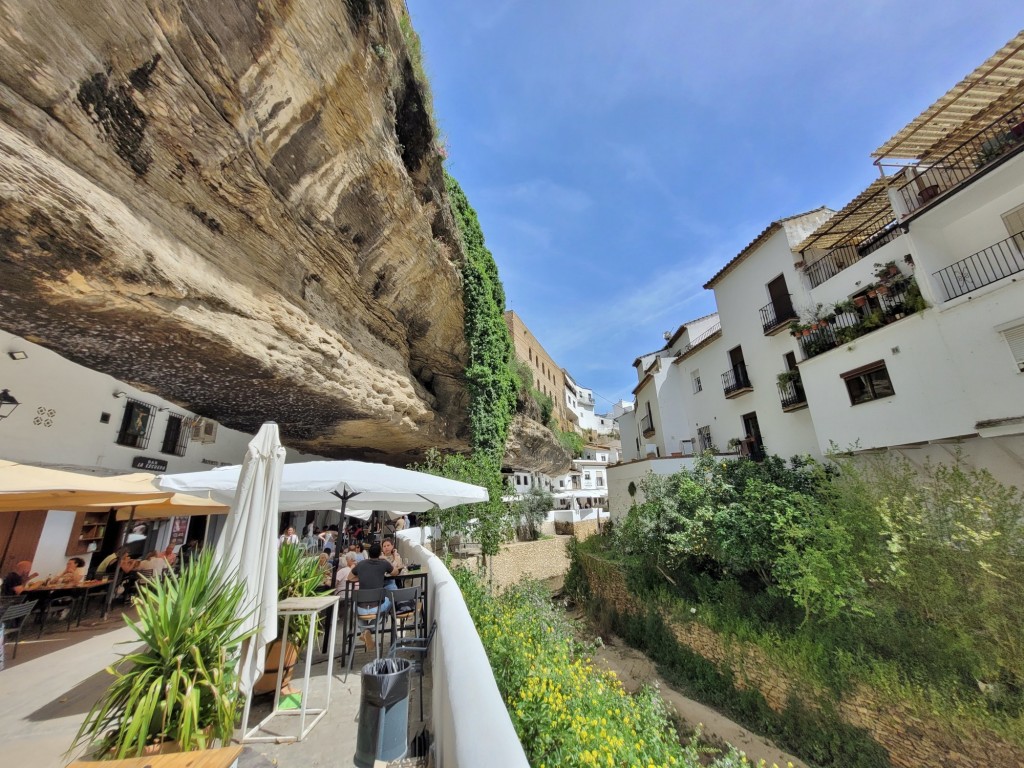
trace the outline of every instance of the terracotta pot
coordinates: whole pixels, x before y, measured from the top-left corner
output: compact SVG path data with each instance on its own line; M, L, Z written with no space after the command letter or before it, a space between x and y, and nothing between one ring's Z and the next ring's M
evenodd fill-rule
M864 296L856 296L853 300L857 307L861 307L865 306L867 302L867 298Z
M280 667L281 652L281 644L279 640L274 640L268 647L264 674L254 683L253 692L257 695L273 692L276 685L278 671ZM284 673L282 677L282 689L287 688L294 674L294 667L298 660L299 650L295 645L289 642L284 657Z

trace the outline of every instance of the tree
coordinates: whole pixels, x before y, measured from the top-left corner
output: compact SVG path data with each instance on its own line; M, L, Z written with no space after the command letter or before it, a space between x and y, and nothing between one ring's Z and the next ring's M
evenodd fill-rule
M457 535L472 535L478 539L484 556L497 554L501 543L511 537L512 527L509 508L502 499L507 489L499 464L486 453L478 452L468 456L457 454L443 454L431 448L422 464L412 465L411 469L485 487L488 491L489 501L477 504L456 506L446 509L432 510L421 515L420 519L431 525L436 525L440 528L442 549L447 550L451 537Z
M539 538L539 528L546 518L548 513L554 508L554 498L550 492L534 485L514 506L518 516L521 540L535 540Z

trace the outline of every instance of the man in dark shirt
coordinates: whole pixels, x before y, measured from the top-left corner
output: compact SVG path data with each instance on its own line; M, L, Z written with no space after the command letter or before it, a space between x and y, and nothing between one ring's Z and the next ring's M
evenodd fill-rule
M13 571L4 578L0 591L0 595L5 596L16 596L22 593L27 582L38 576L38 573L31 573L31 561L20 561L15 566Z
M380 589L384 587L386 577L393 572L394 566L386 560L381 559L381 546L375 543L370 546L367 559L357 562L347 577L347 581L358 581L360 589ZM365 607L356 606L357 614L364 616L378 615L386 613L390 607L390 598L386 595L378 608L369 604ZM369 629L365 629L361 636L367 651L371 650L373 643L372 635Z

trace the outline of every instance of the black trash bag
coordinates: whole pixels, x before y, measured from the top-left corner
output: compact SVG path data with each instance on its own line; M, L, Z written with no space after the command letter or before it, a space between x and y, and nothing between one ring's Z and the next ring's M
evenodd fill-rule
M354 763L359 768L372 768L376 760L393 761L404 757L408 749L408 719L409 673L412 665L408 660L395 658L379 658L365 665L361 671L361 700Z

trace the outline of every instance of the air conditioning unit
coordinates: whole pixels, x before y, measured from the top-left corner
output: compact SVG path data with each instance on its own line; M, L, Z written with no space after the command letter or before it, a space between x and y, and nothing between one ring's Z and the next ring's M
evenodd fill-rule
M215 442L217 433L218 423L212 420L204 418L199 418L192 424L191 440L205 444L210 444Z

